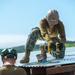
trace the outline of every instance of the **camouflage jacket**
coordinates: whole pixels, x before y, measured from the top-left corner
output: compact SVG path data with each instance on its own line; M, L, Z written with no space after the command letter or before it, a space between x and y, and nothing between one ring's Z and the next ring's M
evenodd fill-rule
M3 65L0 69L0 75L27 75L25 70L21 68L17 67L14 65Z
M45 37L46 39L45 35L48 34L49 38L58 37L58 34L60 39L63 43L64 42L66 41L66 39L65 31L63 23L59 20L58 24L56 25L52 28L50 28L50 27L46 19L47 18L43 18L40 22L39 24L39 28L42 36L45 41L46 41Z

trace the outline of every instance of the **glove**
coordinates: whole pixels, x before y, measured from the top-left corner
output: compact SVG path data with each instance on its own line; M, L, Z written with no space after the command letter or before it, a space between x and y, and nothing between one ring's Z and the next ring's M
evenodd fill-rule
M51 39L50 38L48 34L47 35L46 33L44 38L47 42Z

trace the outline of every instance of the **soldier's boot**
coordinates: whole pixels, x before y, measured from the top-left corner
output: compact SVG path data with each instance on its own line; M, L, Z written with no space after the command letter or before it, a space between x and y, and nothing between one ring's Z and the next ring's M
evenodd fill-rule
M41 54L44 60L45 59L47 58L46 52L45 45L40 45Z
M46 59L47 58L46 51L45 50L41 50L41 54L43 59Z
M41 54L37 54L36 56L38 60L42 60L47 58L45 47L44 45L40 45Z
M28 63L30 59L29 57L30 55L30 51L26 51L24 56L20 59L20 63Z

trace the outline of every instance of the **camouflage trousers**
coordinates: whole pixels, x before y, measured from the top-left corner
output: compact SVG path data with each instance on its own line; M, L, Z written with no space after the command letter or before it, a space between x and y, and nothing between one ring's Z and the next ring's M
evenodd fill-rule
M27 50L32 51L38 39L41 40L43 40L39 29L40 28L36 27L32 29L30 34L29 35L25 46L25 50L27 51L29 51Z
M44 40L43 39L41 35L40 31L38 27L36 27L32 29L30 34L29 35L25 46L25 50L28 51L32 51L38 39L40 40ZM50 54L55 57L58 58L58 56L61 58L63 58L65 54L65 47L63 43L63 48L59 51L57 51L53 49L51 50ZM51 38L51 40L47 43L56 43L57 41L61 43L60 39L57 37L53 38ZM53 46L50 48L55 48Z

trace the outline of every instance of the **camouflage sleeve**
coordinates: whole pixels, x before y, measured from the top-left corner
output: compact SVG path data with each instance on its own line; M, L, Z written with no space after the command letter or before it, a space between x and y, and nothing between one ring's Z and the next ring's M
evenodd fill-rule
M64 26L62 22L60 22L59 26L60 24L59 32L59 36L62 42L65 43L66 41L66 37L65 30Z
M48 36L48 32L46 26L47 26L44 21L41 20L39 24L39 28L42 36L45 41L46 39L46 42L49 38L45 36Z
M41 20L39 24L39 28L41 33L41 35L43 35L47 34L47 31L45 23Z

